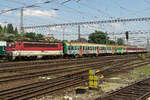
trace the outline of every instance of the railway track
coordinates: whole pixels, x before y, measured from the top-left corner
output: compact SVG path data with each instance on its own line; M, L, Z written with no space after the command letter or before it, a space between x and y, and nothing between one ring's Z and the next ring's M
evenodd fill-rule
M16 66L21 67L22 65L26 65L27 66L28 65L39 64L54 63L65 62L69 61L84 60L91 59L91 57L86 57L88 58L77 58L71 59L73 58L69 59L57 59L47 60L43 60L29 61L23 61L19 62L21 61L17 62L9 62L5 63L7 62L3 63L0 63L0 68L7 67L15 67ZM102 59L109 58L113 58L111 59L115 58L119 58L120 56L119 57L115 55L113 56L104 56L92 57L93 59L96 58L104 58ZM130 55L121 55L122 58L128 57L132 57L136 55L134 54Z
M95 100L146 100L147 98L150 94L150 77L145 79L144 79L137 82L135 82L129 85L116 90L108 93L108 94L105 95L94 99Z
M132 69L142 66L150 64L150 60L145 60L147 61L140 61L135 63L127 64L122 65L121 67L119 66L108 68L100 72L103 73L104 76L108 76L114 73L115 71L116 73L117 74L123 72L125 72Z
M69 72L77 71L83 69L87 69L85 70L92 68L101 68L113 63L115 63L115 62L111 60L112 61L98 62L90 63L79 65L75 65L70 67L62 68L58 68L41 71L28 73L23 74L13 75L8 76L0 77L0 83L5 82L7 82L17 80L23 79L32 78L45 75L54 75L60 73L58 74L62 73ZM118 61L116 61L116 63L120 62L120 60ZM131 59L127 60L130 61L131 61Z
M88 71L87 69L83 71L81 71L77 73L72 72L72 74L68 74L60 77L48 80L44 80L39 82L31 83L21 86L16 87L3 90L0 91L0 98L6 100L26 100L35 97L40 96L44 94L51 94L56 92L62 90L79 85L84 83L88 81ZM108 63L108 62L103 63L99 63L95 64L93 62L93 66L96 66L91 68L99 69L105 67L105 66L113 64L112 67L114 68L115 67L120 69L120 71L126 69L124 70L126 70L134 68L142 65L149 64L148 61L145 61L132 64L126 64L133 60L136 60L134 59L129 59L125 61L125 59L121 61L119 61L119 60L115 62ZM105 74L107 75L112 74L118 72L119 72L119 70L115 70L113 69L113 72ZM104 73L106 73L108 69L103 69L105 70ZM91 65L90 64L89 67L90 69L91 67ZM7 82L9 81L5 81L3 82ZM124 68L121 67L123 66ZM70 71L72 70L71 68ZM67 72L69 71L68 69ZM86 64L85 66L87 66ZM81 67L80 68L81 70Z
M48 62L42 62L41 64L41 62L37 64L31 65L33 64L28 65L16 66L6 66L0 67L0 73L9 72L25 71L28 70L39 69L52 68L58 66L56 67L66 66L78 64L82 64L86 62L89 62L87 63L92 62L97 62L103 60L110 60L113 58L111 57L102 58L98 57L97 59L82 59L78 60L80 59L76 60L63 60L59 62L50 63ZM123 58L125 57L121 58L119 59L125 59ZM119 58L115 58L113 59L117 59Z
M80 75L86 73L83 71L79 73L70 74L70 76L74 76L69 78L67 76L63 76L53 79L43 81L36 83L26 85L5 90L0 91L0 97L1 99L10 100L16 100L14 99L20 100L24 100L35 97L39 95L41 95L47 93L52 93L59 90L70 87L71 86L78 85L86 81L82 81L84 80L84 77L80 77Z
M53 79L43 81L30 84L26 85L13 88L1 91L0 92L0 98L5 98L5 100L25 100L35 97L45 94L49 93L51 94L56 92L56 91L65 89L69 87L78 85L82 83L84 83L88 81L88 70L84 70L86 71L82 71L77 73L70 74L60 77ZM116 65L114 62L114 67L117 66L122 66L120 65L124 64L128 62L120 62L120 64L116 63ZM129 64L128 65L129 67Z

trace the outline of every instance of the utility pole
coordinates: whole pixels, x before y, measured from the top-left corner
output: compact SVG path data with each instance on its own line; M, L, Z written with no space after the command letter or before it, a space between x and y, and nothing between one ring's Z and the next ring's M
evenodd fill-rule
M147 31L147 48L149 51L149 33Z
M23 20L23 8L21 8L20 17L20 34L24 33Z
M65 31L65 27L61 27L63 28L63 40L64 42Z
M78 25L78 41L81 42L80 39L80 25Z

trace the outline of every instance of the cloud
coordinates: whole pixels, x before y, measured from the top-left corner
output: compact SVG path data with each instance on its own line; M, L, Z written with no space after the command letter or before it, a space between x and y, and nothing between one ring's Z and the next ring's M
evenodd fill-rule
M117 23L111 23L110 26L113 31L121 31L122 27L121 24Z
M52 10L28 10L30 9L24 11L24 16L31 16L44 17L55 17L57 15L56 11ZM19 15L18 13L17 15Z
M7 26L8 23L6 22L0 22L0 24L2 27Z

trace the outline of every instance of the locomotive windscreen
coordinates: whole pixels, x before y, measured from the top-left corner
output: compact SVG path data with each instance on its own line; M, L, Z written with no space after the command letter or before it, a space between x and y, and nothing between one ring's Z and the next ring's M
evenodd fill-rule
M59 46L56 44L40 44L28 43L24 43L24 47L50 47L57 48Z

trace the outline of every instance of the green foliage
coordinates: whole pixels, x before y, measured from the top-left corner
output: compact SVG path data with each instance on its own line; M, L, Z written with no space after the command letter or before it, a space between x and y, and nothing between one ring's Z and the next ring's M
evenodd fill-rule
M7 41L15 39L15 36L7 36L7 38L6 36L4 40Z
M29 38L35 40L41 40L45 37L41 34L37 34L33 32L29 32L31 33L26 33L25 32L24 37Z
M3 29L1 25L0 26L0 32L2 32L2 28Z
M118 38L117 40L117 44L120 45L124 45L124 40L122 38Z
M33 32L29 32L31 33L27 33L26 32L25 37L33 39L36 39L36 34Z
M6 40L6 41L18 39L19 38L20 39L21 37L21 39L25 38L29 38L33 40L43 40L44 38L45 37L41 34L37 34L33 32L22 34L18 34L18 30L16 26L15 29L12 24L7 24L9 25L2 27L0 24L0 33L5 33L4 37L0 37L0 40Z
M94 33L90 34L88 38L89 38L89 42L92 43L106 44L106 43L109 39L109 38L106 33L105 33L101 31L95 31Z
M3 37L0 37L0 41L3 40Z
M90 39L88 41L91 43L106 44L111 44L115 45L116 44L115 41L111 40L108 39L110 38L106 35L108 34L101 31L95 31L95 32L90 34L88 38Z
M21 34L15 34L15 38L17 38L21 37Z
M17 27L16 27L13 33L16 34L18 34L18 30Z
M7 33L7 27L5 25L2 31L2 33Z
M44 37L42 34L37 34L36 37L36 39L38 39L42 40Z
M6 29L8 33L14 34L12 33L14 33L14 29L12 24L8 24Z
M15 29L12 24L7 24L9 25L2 27L1 25L0 28L0 33L5 33L14 34L18 34L18 31L17 26Z
M115 41L111 40L109 40L107 44L115 45L117 43Z
M64 42L68 42L68 40L64 40Z
M141 54L141 58L142 60L146 60L146 56L143 54Z

